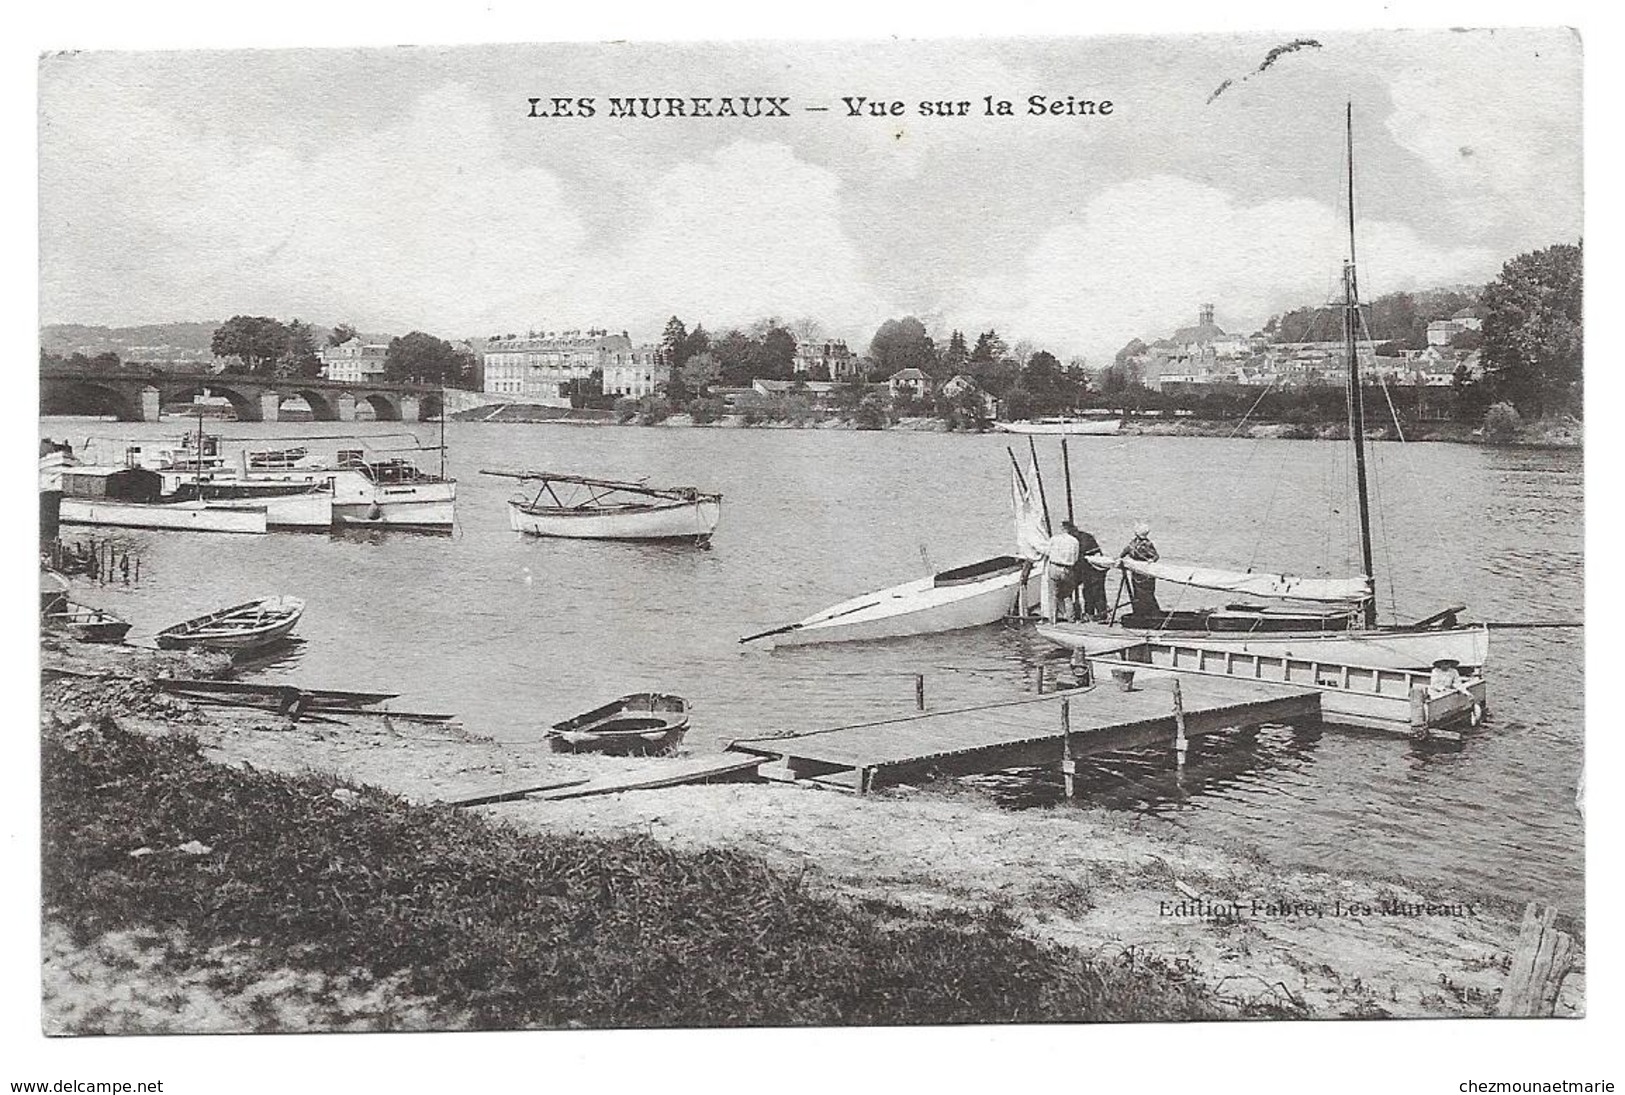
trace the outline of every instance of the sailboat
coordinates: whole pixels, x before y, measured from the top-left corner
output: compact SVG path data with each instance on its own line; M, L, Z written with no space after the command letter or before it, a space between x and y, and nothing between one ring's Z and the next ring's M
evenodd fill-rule
M1090 557L1097 566L1119 568L1133 575L1245 597L1246 601L1197 612L1173 612L1146 618L1132 613L1109 622L1039 624L1038 631L1047 641L1092 656L1108 656L1135 642L1171 645L1211 653L1227 665L1256 665L1259 658L1359 666L1379 670L1428 670L1445 662L1469 674L1481 670L1488 658L1489 628L1457 623L1464 606L1454 606L1407 625L1378 625L1357 340L1361 320L1355 257L1352 103L1347 112L1348 188L1348 253L1342 271L1348 429L1353 452L1363 573L1352 578L1313 578L1284 573L1237 572L1202 565Z

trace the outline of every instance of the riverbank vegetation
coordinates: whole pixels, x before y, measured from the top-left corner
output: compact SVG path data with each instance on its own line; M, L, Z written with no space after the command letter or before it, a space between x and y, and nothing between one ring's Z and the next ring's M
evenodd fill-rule
M1224 1004L1189 971L1133 950L1096 958L1030 939L1003 910L917 912L884 902L852 902L810 892L801 879L738 850L680 851L644 836L525 833L446 807L417 806L381 791L321 775L281 775L213 763L189 735L146 736L103 718L70 726L48 718L42 745L44 915L82 949L115 935L144 934L159 944L160 964L177 977L229 950L235 961L210 973L215 990L230 994L267 977L311 974L354 991L388 982L428 1026L476 1028L998 1022L1195 1019L1291 1014L1271 1003ZM93 1009L80 1013L85 1032L97 1028ZM276 1029L268 1004L262 1029Z

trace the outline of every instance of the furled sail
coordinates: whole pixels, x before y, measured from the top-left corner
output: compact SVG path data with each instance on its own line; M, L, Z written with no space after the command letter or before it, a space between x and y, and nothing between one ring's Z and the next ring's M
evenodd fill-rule
M1036 473L1031 471L1025 484L1013 464L1011 487L1017 555L1036 561L1046 553L1049 536L1046 530L1041 502L1031 484L1036 481Z
M1131 572L1171 583L1252 596L1332 603L1358 603L1370 596L1369 583L1366 578L1312 578L1293 575L1256 572L1237 572L1167 561L1149 562L1124 558L1114 562ZM1110 565L1110 560L1098 559L1104 565Z

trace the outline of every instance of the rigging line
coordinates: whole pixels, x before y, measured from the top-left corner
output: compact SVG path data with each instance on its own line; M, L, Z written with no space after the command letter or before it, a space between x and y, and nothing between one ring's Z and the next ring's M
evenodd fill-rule
M1278 377L1272 376L1270 381L1228 437L1233 438L1239 433L1264 399L1274 387Z

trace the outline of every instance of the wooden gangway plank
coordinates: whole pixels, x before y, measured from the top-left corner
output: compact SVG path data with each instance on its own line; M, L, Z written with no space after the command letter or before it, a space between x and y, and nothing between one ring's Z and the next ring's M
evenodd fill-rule
M737 753L722 753L672 759L651 760L627 771L593 777L567 780L536 786L492 790L448 801L447 805L462 807L488 805L523 799L560 800L746 778L765 762L764 758L744 756Z
M940 775L980 774L1009 768L1069 764L1073 758L1120 749L1164 745L1180 749L1186 739L1226 729L1319 719L1321 698L1317 690L1221 678L1187 678L1143 668L1132 691L1118 690L1109 679L1089 689L1065 690L993 704L922 713L893 719L774 738L742 739L729 745L732 751L757 755L777 764L790 779L819 778L850 771L859 790L928 773Z

